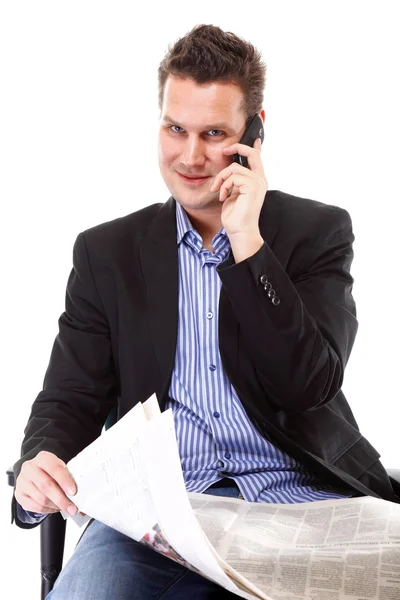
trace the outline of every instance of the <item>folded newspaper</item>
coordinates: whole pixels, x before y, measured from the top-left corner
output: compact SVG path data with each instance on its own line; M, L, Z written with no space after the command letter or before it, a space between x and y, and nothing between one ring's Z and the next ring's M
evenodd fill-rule
M155 395L143 404L139 404L68 463L67 468L77 483L78 491L71 499L87 517L75 517L78 523L94 518L208 578L240 597L248 599L283 600L400 600L400 505L371 497L319 501L292 505L282 504L252 503L237 499L186 492L184 483L171 408L161 414Z

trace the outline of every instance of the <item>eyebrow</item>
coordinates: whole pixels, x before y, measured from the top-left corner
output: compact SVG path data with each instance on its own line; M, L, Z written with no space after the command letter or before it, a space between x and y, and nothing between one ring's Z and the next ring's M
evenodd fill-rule
M218 122L216 123L212 123L204 126L202 129L207 131L213 129L225 129L232 130L232 126L229 123L225 122ZM176 125L185 129L185 128L178 123L178 121L166 115L165 115L162 120L163 123L170 122L168 123L173 123Z

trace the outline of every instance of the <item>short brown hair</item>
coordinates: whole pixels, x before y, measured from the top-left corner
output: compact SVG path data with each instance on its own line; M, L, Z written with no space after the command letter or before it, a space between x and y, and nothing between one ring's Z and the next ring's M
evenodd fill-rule
M262 109L264 90L266 79L266 67L260 54L253 45L234 34L230 32L225 32L217 26L201 24L196 26L172 46L168 46L168 52L158 67L159 107L161 111L163 102L165 83L168 76L172 75L192 79L199 84L218 81L229 82L239 86L244 94L244 98L242 107L248 120Z

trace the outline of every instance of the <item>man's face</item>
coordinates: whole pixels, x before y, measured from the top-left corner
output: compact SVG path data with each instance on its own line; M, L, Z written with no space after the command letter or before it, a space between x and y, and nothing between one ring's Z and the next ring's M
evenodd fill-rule
M200 85L190 79L183 79L169 75L165 84L164 97L160 120L159 143L159 165L162 176L171 194L185 209L192 210L212 209L210 212L220 212L219 191L210 193L209 189L216 175L232 162L232 157L223 155L222 149L240 140L245 128L245 113L240 107L244 95L240 88L230 83L214 82Z

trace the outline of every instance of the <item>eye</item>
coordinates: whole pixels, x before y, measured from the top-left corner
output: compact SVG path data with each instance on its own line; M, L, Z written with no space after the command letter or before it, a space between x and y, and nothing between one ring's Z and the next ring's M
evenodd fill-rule
M175 131L174 128L176 128L182 131L183 129L180 127L176 125L173 125L169 128L175 133L180 133L179 131Z
M223 132L220 130L214 129L210 129L208 133L213 132L213 133L217 132L217 134L223 135ZM211 137L219 137L219 135L213 135L212 133Z

